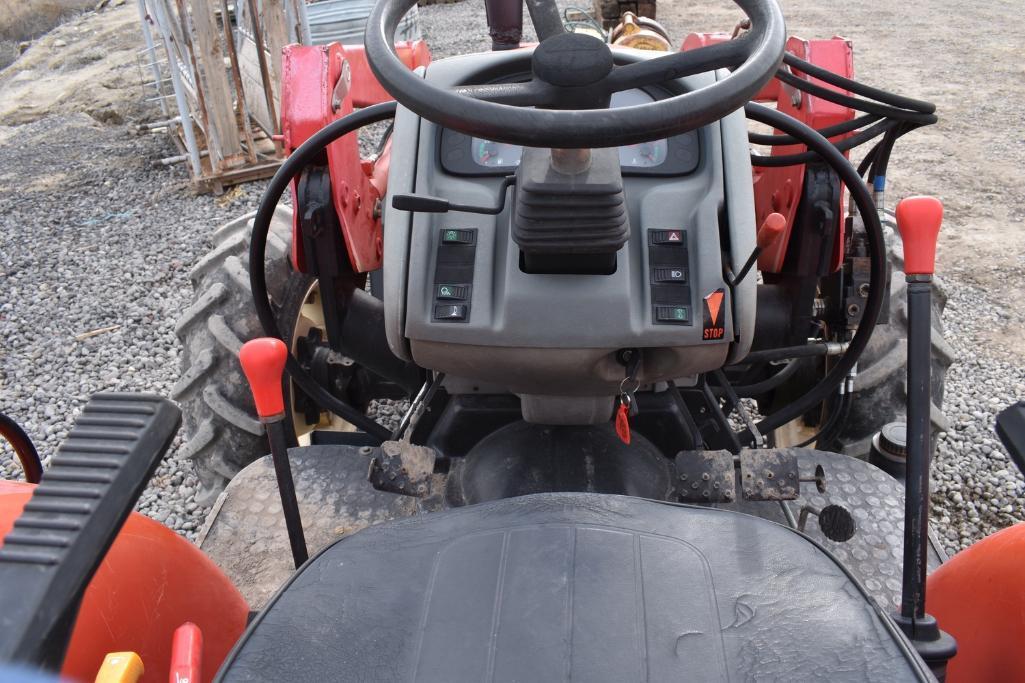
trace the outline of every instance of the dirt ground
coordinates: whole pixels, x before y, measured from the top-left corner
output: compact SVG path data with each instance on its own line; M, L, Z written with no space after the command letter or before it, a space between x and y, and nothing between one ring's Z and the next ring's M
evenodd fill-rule
M153 103L145 100L155 94L152 88L146 88L143 68L146 61L140 53L143 44L136 4L122 1L117 7L112 3L100 11L86 12L63 24L33 42L26 52L0 73L0 126L11 126L30 122L51 114L85 112L101 123L120 123L153 115L157 111Z

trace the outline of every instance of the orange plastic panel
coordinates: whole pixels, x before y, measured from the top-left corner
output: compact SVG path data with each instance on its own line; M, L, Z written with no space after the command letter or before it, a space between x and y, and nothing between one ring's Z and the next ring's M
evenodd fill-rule
M142 658L145 668L142 681L163 682L167 680L171 658L172 637L176 628L186 622L196 623L204 633L203 662L204 680L210 680L245 627L249 609L241 595L228 579L198 548L159 523L132 512L86 591L62 674L72 680L93 681L107 653L121 651L134 651ZM0 544L31 495L33 485L0 480Z
M949 663L947 681L951 683L1004 683L1025 681L1025 649L1022 645L1025 634L1025 523L1020 523L985 538L955 556L929 576L927 586L927 611L937 619L941 628L956 638L959 652Z

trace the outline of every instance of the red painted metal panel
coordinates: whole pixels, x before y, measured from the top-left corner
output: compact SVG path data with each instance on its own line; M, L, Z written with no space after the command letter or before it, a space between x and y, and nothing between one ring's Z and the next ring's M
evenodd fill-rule
M362 47L346 47L333 43L326 46L289 45L284 48L282 66L282 130L287 149L291 152L325 126L360 107L391 99L376 80L370 70ZM350 134L332 143L326 152L335 206L352 266L358 272L368 272L380 268L383 251L383 242L379 203L385 192L384 178L374 172L374 161L363 162L360 157L356 134ZM430 54L423 40L396 45L399 56L411 69L430 63ZM296 216L293 234L292 262L297 270L304 271L305 265Z

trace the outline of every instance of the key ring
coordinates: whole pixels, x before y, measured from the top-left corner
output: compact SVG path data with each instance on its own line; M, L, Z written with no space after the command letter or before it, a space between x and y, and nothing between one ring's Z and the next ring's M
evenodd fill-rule
M640 386L640 382L636 378L627 376L629 377L624 377L619 386L619 392L621 396L630 396L638 390ZM628 381L633 383L632 389L628 390L626 388Z

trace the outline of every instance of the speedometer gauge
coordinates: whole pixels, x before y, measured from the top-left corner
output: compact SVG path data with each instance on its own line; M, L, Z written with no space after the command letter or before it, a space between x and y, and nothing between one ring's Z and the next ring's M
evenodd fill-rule
M668 149L667 141L664 139L620 147L619 152L621 166L635 168L650 168L659 166L665 161Z
M472 138L473 160L479 165L485 167L510 167L518 165L522 154L522 146L485 140L478 138Z

